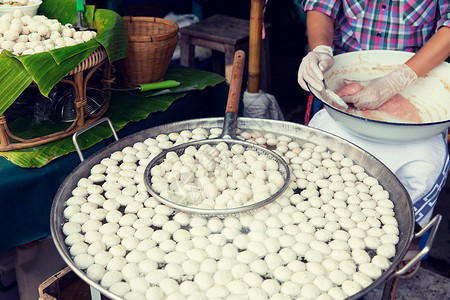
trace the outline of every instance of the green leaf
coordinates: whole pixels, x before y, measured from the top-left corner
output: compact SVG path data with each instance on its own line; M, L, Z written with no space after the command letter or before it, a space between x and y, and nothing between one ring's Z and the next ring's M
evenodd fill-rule
M21 63L17 60L8 56L4 50L1 56L0 54L0 70L2 70L0 73L0 115L2 115L6 110L23 91L31 84L32 80L31 76L26 72Z
M187 90L202 90L208 86L213 86L225 80L222 76L213 73L187 68L170 66L166 74L165 79L177 80L182 82L182 86L177 88L171 89L170 94L155 96L151 97L146 93L113 92L110 106L105 116L110 118L116 131L124 127L127 123L140 121L148 117L150 113L164 111L175 101L187 95L182 92L181 87ZM44 145L32 148L12 151L0 152L0 156L4 157L20 167L29 168L38 168L43 166L58 157L69 153L75 151L71 136L64 139ZM9 126L12 132L16 135L23 138L29 138L39 136L67 128L68 124L60 123L49 121L44 122L39 125L34 124L32 120L29 118L13 121ZM102 124L83 133L79 138L79 144L81 149L85 149L113 135L106 124Z
M116 61L127 56L128 50L128 39L124 24L122 18L116 13L112 11L103 9L99 9L95 11L95 14L93 26L97 29L99 34L95 38L107 51L110 62Z
M58 65L65 60L74 56L87 50L92 50L92 52L100 46L100 44L94 39L93 39L85 43L74 45L75 46L64 47L52 50L48 52L53 58Z
M17 59L21 62L32 78L37 84L42 94L47 96L51 89L64 77L74 69L74 65L76 66L93 52L93 49L89 49L70 57L62 62L58 65L54 60L51 54L47 52L34 54L29 56L18 56Z

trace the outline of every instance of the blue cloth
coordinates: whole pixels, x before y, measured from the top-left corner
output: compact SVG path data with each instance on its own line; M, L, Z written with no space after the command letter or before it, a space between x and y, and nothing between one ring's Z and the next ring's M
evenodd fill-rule
M311 118L315 114L320 110L323 108L323 104L322 101L321 101L315 97L314 98L312 105L312 111Z
M450 159L448 153L448 148L445 162L440 173L436 181L430 190L425 196L418 200L413 204L415 215L416 222L420 223L424 218L429 219L436 204L440 192L445 185L449 170L450 164Z

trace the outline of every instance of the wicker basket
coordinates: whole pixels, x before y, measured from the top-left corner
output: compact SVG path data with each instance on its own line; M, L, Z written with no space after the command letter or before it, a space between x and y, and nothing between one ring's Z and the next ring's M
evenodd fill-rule
M128 56L118 62L118 68L122 76L123 84L127 86L135 86L139 84L162 81L169 65L178 41L178 33L179 27L175 22L164 19L152 17L137 17L125 16L123 19L129 40Z

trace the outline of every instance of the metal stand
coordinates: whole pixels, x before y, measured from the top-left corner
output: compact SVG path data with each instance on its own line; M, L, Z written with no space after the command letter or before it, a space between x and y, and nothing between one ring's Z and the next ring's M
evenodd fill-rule
M91 286L90 285L91 299L92 300L102 300L102 296L101 296L100 292Z

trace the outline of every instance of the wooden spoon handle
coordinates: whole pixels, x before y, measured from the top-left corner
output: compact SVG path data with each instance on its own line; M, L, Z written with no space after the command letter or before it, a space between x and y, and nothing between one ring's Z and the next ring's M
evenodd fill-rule
M229 91L226 109L225 113L232 112L238 114L242 82L245 62L245 52L241 50L237 50L235 54L233 63L232 72Z

